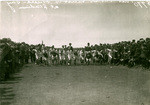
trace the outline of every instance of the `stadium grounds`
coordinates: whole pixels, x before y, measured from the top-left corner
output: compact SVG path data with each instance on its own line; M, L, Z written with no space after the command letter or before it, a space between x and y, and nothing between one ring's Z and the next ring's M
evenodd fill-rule
M14 74L10 80L0 82L0 105L149 105L150 101L150 70L144 70L140 67L128 68L129 67L118 65L120 66L98 65L92 65L86 66L88 65L72 66L49 66L29 64L23 66L19 72Z

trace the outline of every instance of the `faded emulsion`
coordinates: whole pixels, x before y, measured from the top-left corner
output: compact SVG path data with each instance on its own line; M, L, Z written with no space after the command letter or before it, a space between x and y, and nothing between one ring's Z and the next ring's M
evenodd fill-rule
M148 1L67 1L0 1L0 105L149 105L150 99L150 50L150 2Z

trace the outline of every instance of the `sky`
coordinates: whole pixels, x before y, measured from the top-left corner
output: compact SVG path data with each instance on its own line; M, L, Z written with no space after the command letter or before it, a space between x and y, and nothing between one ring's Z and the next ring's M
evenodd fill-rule
M91 44L108 43L115 43L121 41L128 41L134 39L139 40L137 39L143 38L150 37L150 7L144 8L146 7L135 6L134 3L105 2L89 3L90 2L84 3L57 3L47 2L39 4L31 3L22 3L24 2L11 4L7 2L0 2L0 38L10 38L16 42L25 42L29 44L39 44L43 41L45 45L50 46L55 45L55 47L60 47L63 45L67 45L71 42L74 47L84 47L89 41ZM38 4L43 6L40 8L35 8ZM11 9L9 5L14 8L15 12ZM32 8L24 8L31 6L32 4Z

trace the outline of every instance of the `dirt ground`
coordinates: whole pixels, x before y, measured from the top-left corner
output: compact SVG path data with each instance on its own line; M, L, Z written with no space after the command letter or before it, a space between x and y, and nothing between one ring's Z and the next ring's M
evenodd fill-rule
M133 68L129 69L129 68L122 66L96 66L92 65L88 66L50 66L52 67L33 65L35 64L29 64L24 66L20 72L15 74L11 79L7 81L1 82L0 87L0 105L150 105L150 71L146 70L142 70L141 68Z

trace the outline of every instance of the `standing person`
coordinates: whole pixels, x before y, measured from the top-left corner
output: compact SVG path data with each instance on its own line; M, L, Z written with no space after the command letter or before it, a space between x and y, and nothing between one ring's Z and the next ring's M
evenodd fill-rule
M36 47L35 51L36 63L34 63L39 65L41 62L42 64L42 53L39 45L37 46Z
M64 51L65 55L65 63L67 66L68 58L68 52L67 45L64 45L64 49L65 53Z
M78 64L77 63L78 55L78 51L76 49L73 54L74 58L74 65Z
M118 60L118 51L115 49L113 49L112 54L112 63L115 65L117 65L119 61Z
M46 48L45 48L43 52L43 60L45 65L48 65L48 52Z
M65 62L66 58L66 54L65 56L66 52L63 45L61 50L60 48L59 51L59 62L61 65L66 64L66 60Z
M16 69L19 65L19 55L20 53L17 45L16 44L14 51L15 49L14 53L15 59L15 63Z
M53 44L51 53L52 57L52 63L54 66L57 62L57 53L55 47L54 49L54 45Z
M68 50L73 51L72 43L69 43Z
M59 59L57 60L59 60L59 64L62 65L62 50L60 49L58 49L58 55Z
M90 43L87 43L87 46L85 46L85 58L86 64L88 64L89 65L91 61L92 57L91 50Z
M85 54L82 48L79 52L79 59L81 64L84 64L85 58Z
M7 43L5 47L6 51L5 49L6 52L3 53L6 53L4 57L5 58L3 58L7 65L5 75L5 79L8 79L9 78L11 73L13 73L13 56L11 46Z
M27 45L26 44L25 51L25 63L27 63L28 65L29 59L29 49Z
M5 51L4 53L5 45L5 44L1 42L0 43L0 80L3 80L5 76L6 68L6 63L4 59L3 59L7 53L6 53ZM6 51L8 52L10 50Z
M145 46L146 48L145 52L147 63L147 68L149 68L150 66L150 38L146 38L145 42Z
M148 67L148 63L149 61L147 59L146 53L147 51L145 43L144 42L141 46L141 53L140 57L141 61L141 64L143 68L150 68Z
M25 61L25 45L24 44L26 43L22 43L20 47L20 61L21 65L24 65Z
M112 62L112 50L111 49L107 49L108 53L108 64L111 64Z
M56 64L59 64L59 49L54 50L56 51Z
M62 64L66 65L66 58L67 54L64 46L62 46Z
M39 56L40 64L44 63L43 62L43 53L40 49L39 52Z
M34 48L30 50L30 55L32 64L33 62L34 64L36 60L36 56L35 52L36 54L36 49Z
M47 52L48 56L48 63L49 67L52 63L51 64L52 58L50 57L52 57L51 53L52 49L50 48L49 47Z
M100 51L98 51L98 59L100 64L104 63L103 62L103 57L102 50Z
M71 43L69 43L69 45L67 49L68 49L67 53L68 51L68 65L71 65L72 60L73 56L73 48Z
M96 50L92 50L92 58L93 64L96 64L98 59L97 55L98 55L97 51Z

